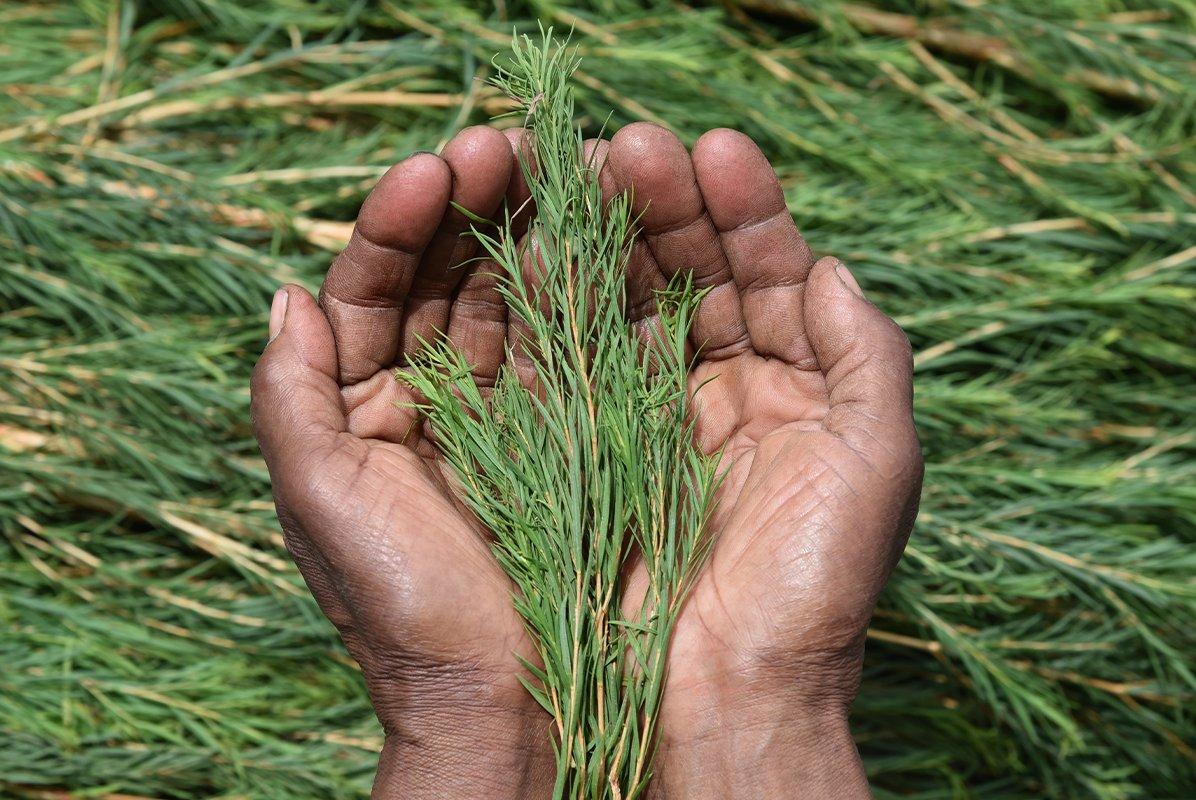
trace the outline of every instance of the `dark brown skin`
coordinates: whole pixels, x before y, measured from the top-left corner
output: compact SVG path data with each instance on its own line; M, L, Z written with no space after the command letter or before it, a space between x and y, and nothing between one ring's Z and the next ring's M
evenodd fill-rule
M655 322L650 291L679 270L692 270L697 285L711 288L695 321L693 387L715 377L695 397L697 433L703 449L724 449L726 472L713 525L715 549L680 618L674 639L652 795L657 798L866 797L869 793L845 719L859 680L864 636L877 596L902 551L916 508L923 469L911 412L911 356L902 331L865 298L847 269L832 259L816 261L792 222L771 166L750 139L727 129L708 132L689 153L670 132L640 122L597 144L604 191L633 190L643 229L629 265L630 315L644 329ZM464 217L447 205L450 198L484 217L521 205L527 193L514 157L520 131L464 130L439 155L417 154L388 171L362 208L352 241L329 271L318 303L300 287L283 287L271 311L271 337L252 379L254 419L288 545L313 593L360 664L387 738L375 787L375 797L548 797L553 769L547 718L520 687L517 655L533 652L509 599L510 585L452 490L435 451L391 374L418 343L443 330L473 364L479 384L491 385L504 358L509 329L490 263L454 267L474 255Z

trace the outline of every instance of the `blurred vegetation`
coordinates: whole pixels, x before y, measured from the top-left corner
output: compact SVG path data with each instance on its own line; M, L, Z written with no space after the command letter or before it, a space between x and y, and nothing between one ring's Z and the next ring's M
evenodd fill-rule
M898 0L883 4L759 0L691 5L669 0L596 0L572 8L551 1L105 0L22 2L0 2L0 637L0 795L33 798L348 798L366 795L380 738L358 674L287 561L247 417L247 375L263 343L270 292L283 279L315 286L373 179L413 150L431 148L497 109L481 79L516 25L572 27L585 59L579 85L586 126L653 119L690 141L710 126L733 126L753 135L778 167L792 212L815 249L847 260L872 298L902 323L916 347L918 418L929 465L922 514L905 559L875 618L854 726L878 796L923 798L1186 798L1196 785L1196 626L1196 157L1196 9L1189 0Z

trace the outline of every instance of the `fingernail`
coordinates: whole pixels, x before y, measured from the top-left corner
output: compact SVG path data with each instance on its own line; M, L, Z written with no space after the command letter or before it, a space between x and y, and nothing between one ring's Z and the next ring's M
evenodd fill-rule
M269 321L269 337L268 344L274 340L281 332L284 326L289 296L286 288L280 288L275 293L272 300Z
M852 293L858 297L863 298L864 294L858 283L846 266L840 264L835 267L836 274L840 280Z

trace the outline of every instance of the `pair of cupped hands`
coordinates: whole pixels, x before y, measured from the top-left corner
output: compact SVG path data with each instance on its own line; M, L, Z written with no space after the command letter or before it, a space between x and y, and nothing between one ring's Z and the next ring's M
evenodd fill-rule
M794 225L774 170L750 137L722 128L703 135L690 151L666 129L636 122L606 141L587 142L604 194L631 190L639 228L627 266L628 323L651 330L656 291L683 270L706 292L692 327L695 436L705 452L722 450L724 475L709 531L714 547L680 615L673 638L650 796L658 798L861 797L869 792L846 719L860 679L865 633L878 595L900 555L915 516L923 465L911 412L911 352L901 329L868 300L846 267L833 258L816 259ZM533 658L533 649L511 600L511 585L490 552L487 534L464 508L403 383L394 378L415 348L443 333L468 358L479 386L490 386L507 357L521 376L531 372L497 288L497 266L478 257L465 213L500 221L509 208L525 228L532 214L522 168L523 131L476 127L461 130L438 154L417 153L389 170L364 203L350 241L328 271L318 301L297 285L280 288L271 309L269 342L252 378L255 430L268 466L285 541L313 594L360 666L386 736L374 793L375 798L547 798L554 779L550 721L521 685L519 656Z

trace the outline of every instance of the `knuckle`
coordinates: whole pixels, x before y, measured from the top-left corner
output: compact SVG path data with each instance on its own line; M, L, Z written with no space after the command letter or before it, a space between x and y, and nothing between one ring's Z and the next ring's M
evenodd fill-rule
M259 358L251 375L250 384L250 412L255 436L260 442L263 437L263 422L271 406L271 398L275 393L281 377L277 374L279 370L275 363L276 361L268 351Z
M256 364L252 374L250 383L251 399L254 403L260 404L273 394L282 389L285 384L287 372L285 365L280 358L276 357L268 348Z
M903 328L895 321L886 315L884 321L885 339L889 344L895 357L903 363L912 363L913 353L912 343Z
M906 468L901 472L906 496L910 498L917 498L920 494L925 472L924 459L920 447L915 445L912 449L908 459Z
M910 487L920 486L924 470L924 463L920 443L912 422L896 433L891 446L887 450L887 456L879 465L879 471L884 479L889 485L900 488L900 493L907 494Z

